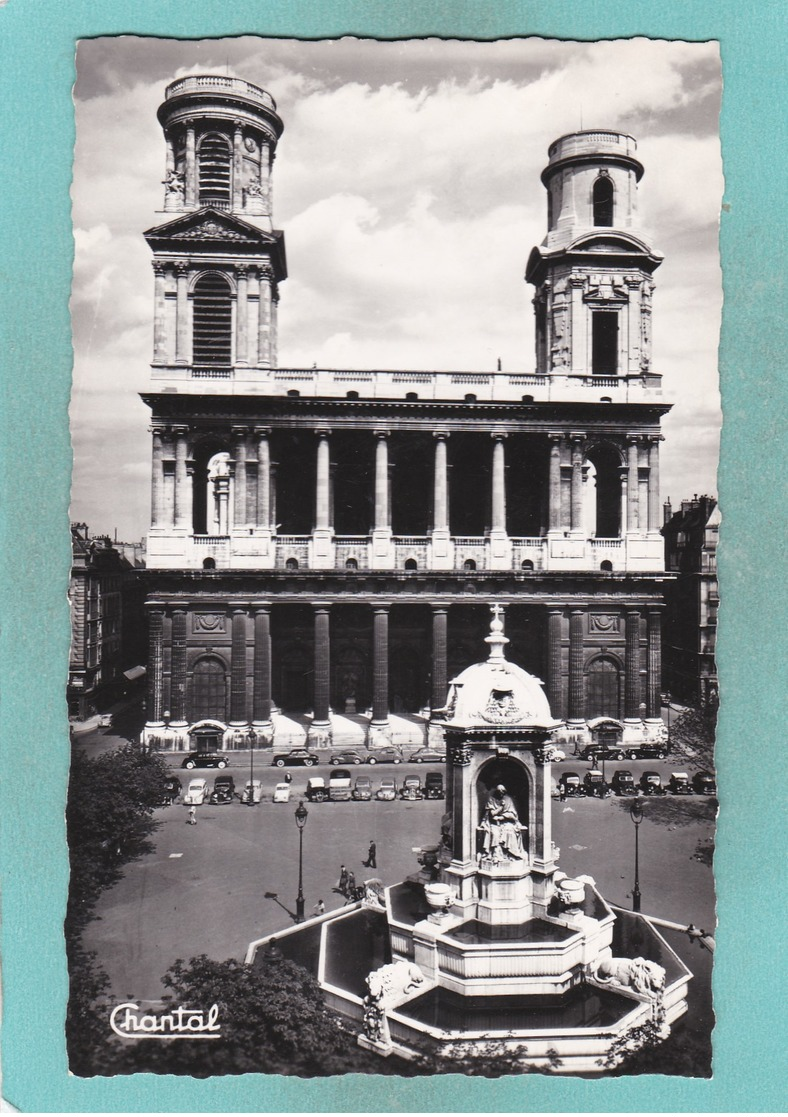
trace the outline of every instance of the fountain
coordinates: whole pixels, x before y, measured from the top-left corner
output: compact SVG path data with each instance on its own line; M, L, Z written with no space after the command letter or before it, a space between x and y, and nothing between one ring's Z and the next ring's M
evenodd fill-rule
M359 1042L375 1052L409 1057L426 1049L455 1057L497 1050L513 1053L527 1065L565 1073L594 1073L624 1057L650 1024L654 1038L662 1039L685 1010L689 971L646 917L612 909L588 875L570 878L558 868L558 850L552 840L550 736L556 726L540 681L507 659L500 606L492 607L487 659L464 670L451 682L441 725L447 748L447 797L439 844L417 851L420 869L405 881L377 890L371 899L321 922L316 974L330 1006L359 1023ZM291 940L297 958L297 936L308 932L309 925L276 936L280 950ZM266 938L249 946L250 961L265 944Z

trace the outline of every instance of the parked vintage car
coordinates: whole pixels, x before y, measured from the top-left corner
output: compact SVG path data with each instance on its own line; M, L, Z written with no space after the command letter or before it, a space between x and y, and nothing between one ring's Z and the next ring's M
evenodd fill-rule
M235 786L233 777L229 775L224 775L215 777L213 789L210 798L211 804L218 805L227 805L232 803L235 791Z
M566 758L566 753L553 744L549 743L543 747L544 760L553 763L558 763L564 761Z
M186 805L201 805L208 801L210 794L207 780L203 778L198 778L190 781L182 802Z
M662 784L662 780L660 774L655 771L645 771L641 776L639 783L640 789L644 795L662 795L666 794L666 789Z
M306 798L311 802L325 802L328 798L328 788L323 777L309 777L307 781L306 794Z
M564 797L576 797L584 794L581 780L579 774L573 771L563 772L559 780L559 794L563 791Z
M424 783L424 798L431 800L441 800L445 798L445 794L443 772L439 771L427 771Z
M641 759L665 759L668 754L668 747L664 744L646 743L636 746L628 747L626 751L627 757L632 760Z
M352 795L351 778L350 772L346 769L342 768L334 768L329 775L329 799L332 801L346 801L350 800Z
M407 776L404 780L399 794L402 800L419 800L423 799L423 795L420 776Z
M272 765L278 767L299 765L309 767L317 765L320 760L319 756L307 749L301 748L295 748L286 753L273 754Z
M584 775L583 788L584 794L589 797L593 797L604 798L608 792L608 786L601 771L597 769L591 769Z
M430 762L440 763L446 761L446 752L431 747L425 746L411 753L408 758L409 762L421 763Z
M668 790L675 795L689 795L693 794L693 788L688 775L686 772L672 772L669 779L668 786Z
M396 799L398 789L396 781L390 777L385 777L380 780L380 785L375 797L380 801L391 801Z
M330 760L330 765L358 765L362 764L364 759L361 754L354 750L344 750L331 755Z
M621 746L605 745L597 743L585 747L579 754L581 759L595 764L602 760L608 760L621 761L625 759L627 754L625 749Z
M617 796L636 795L637 789L635 781L632 772L627 769L616 769L613 774L611 781L611 787Z
M222 769L228 766L229 760L225 755L221 754L205 752L192 752L187 755L181 763L181 767L185 769L204 768L214 767Z
M275 785L272 798L273 803L288 803L290 799L291 784L284 782L280 782Z
M382 763L387 763L400 764L403 758L400 750L393 746L384 746L368 753L366 757L366 762L371 765Z
M369 776L361 775L356 777L352 793L352 798L357 801L368 801L372 799L372 782Z
M262 799L263 792L262 781L258 779L246 781L244 789L240 797L241 804L252 805L259 803Z
M716 776L712 773L704 770L694 774L692 780L693 789L696 794L701 794L716 795L717 791Z
M182 784L180 779L174 775L165 776L162 800L163 805L168 805L176 801L182 792Z

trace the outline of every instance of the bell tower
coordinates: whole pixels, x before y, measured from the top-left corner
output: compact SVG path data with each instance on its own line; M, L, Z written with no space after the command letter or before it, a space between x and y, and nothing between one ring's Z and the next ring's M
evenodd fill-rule
M652 276L662 259L638 227L637 190L644 168L636 157L637 143L631 136L611 131L583 131L565 135L550 145L548 164L541 176L547 191L547 235L540 246L532 250L525 279L535 286L536 344L536 374L554 378L567 377L575 387L612 387L635 381L645 386L657 386L660 380L651 371L651 298L654 287Z

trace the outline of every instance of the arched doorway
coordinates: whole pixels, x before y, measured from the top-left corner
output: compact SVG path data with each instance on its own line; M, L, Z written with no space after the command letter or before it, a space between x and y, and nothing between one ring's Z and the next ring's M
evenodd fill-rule
M621 538L621 487L620 472L623 464L619 453L611 444L603 443L590 449L586 457L591 466L589 493L590 500L586 508L587 514L586 527L590 536L608 539Z
M195 665L191 676L190 711L192 722L207 720L225 721L227 713L227 693L226 666L220 658L213 656L207 656L200 659Z
M598 656L588 666L586 684L586 717L590 719L602 717L619 719L621 715L621 689L622 673L620 665L612 656Z

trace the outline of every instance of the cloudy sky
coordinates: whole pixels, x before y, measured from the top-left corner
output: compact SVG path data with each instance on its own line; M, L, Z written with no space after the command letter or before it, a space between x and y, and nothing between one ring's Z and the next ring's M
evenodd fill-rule
M506 370L533 370L532 290L522 279L529 251L545 234L546 202L539 176L551 140L578 127L617 129L635 135L646 171L640 187L640 218L666 260L655 276L653 366L674 409L663 424L662 490L675 503L697 492L715 493L720 414L716 355L722 295L718 253L718 221L723 185L718 130L721 84L718 45L631 40L591 44L524 39L485 44L430 40L383 43L355 40L303 42L248 37L194 42L118 37L82 41L78 47L75 98L77 135L72 196L76 256L72 304L75 361L71 414L74 465L71 517L126 540L142 538L149 524L149 412L136 395L147 387L152 349L152 269L141 231L161 221L165 142L155 115L168 81L191 72L229 73L265 87L274 97L285 126L274 170L274 224L285 231L290 277L281 289L279 345L280 366L489 370L500 357Z

